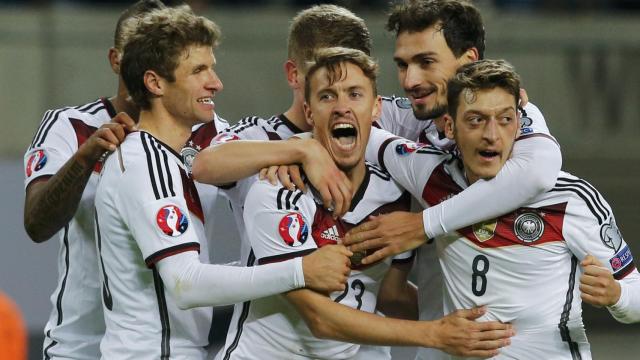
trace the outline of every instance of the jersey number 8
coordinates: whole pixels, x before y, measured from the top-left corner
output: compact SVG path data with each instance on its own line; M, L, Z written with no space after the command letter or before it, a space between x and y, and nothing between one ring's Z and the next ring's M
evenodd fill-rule
M486 292L487 284L487 279L486 275L489 270L489 261L487 257L483 255L479 255L474 258L472 265L472 282L471 286L473 294L477 296L482 296Z

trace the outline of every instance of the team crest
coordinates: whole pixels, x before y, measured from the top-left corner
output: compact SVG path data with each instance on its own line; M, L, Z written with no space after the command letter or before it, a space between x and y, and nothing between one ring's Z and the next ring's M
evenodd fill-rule
M157 212L156 219L157 224L161 231L168 236L177 237L183 234L188 229L188 220L179 207L173 205L168 205L163 207Z
M406 109L411 109L411 103L409 99L404 97L400 97L395 100L396 104L399 108Z
M183 160L183 162L189 173L191 173L192 167L193 162L195 157L198 153L199 151L192 147L188 146L184 147L181 151L181 155Z
M421 144L412 142L406 142L408 143L403 143L396 146L396 150L395 148L397 154L402 156L407 155L414 152L422 146Z
M225 133L220 133L212 140L212 144L216 144L225 143L233 141L240 140L240 138L236 135L231 133L223 132Z
M34 173L42 169L46 165L47 161L47 156L44 150L37 150L30 155L27 162L26 169L26 174L28 178Z
M497 220L493 219L488 221L472 225L473 232L475 236L480 242L484 242L493 238L495 234L495 232L497 225Z
M544 222L541 217L537 213L531 212L527 212L522 214L517 217L514 223L514 231L517 237L521 240L526 243L532 243L536 241L541 238L544 232L545 227Z
M621 234L615 222L612 220L602 225L600 232L601 239L605 246L611 249L616 253L619 251L623 241Z
M309 229L302 216L297 213L289 213L282 218L279 224L278 230L280 235L287 245L294 247L298 247L305 243L308 237Z

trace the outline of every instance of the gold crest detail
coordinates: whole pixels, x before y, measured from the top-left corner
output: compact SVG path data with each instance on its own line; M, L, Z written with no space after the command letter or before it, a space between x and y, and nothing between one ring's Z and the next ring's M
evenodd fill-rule
M493 219L488 221L480 223L475 224L472 226L473 232L475 236L480 242L484 242L494 237L497 224L497 219Z

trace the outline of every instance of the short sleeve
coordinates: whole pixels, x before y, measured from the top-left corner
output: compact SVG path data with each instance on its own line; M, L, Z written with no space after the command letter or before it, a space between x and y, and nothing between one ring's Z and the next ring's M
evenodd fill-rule
M74 130L65 113L60 110L49 110L44 114L43 119L30 147L24 155L25 188L35 179L44 176L52 176L74 155L78 148L78 145Z
M123 219L133 236L140 249L146 264L151 267L159 260L178 253L192 250L199 251L200 244L193 220L184 197L182 178L179 167L175 162L167 161L162 161L162 152L160 151L160 161L156 163L144 164L140 163L135 166L128 166L127 170L121 179L123 185L119 187L117 201L118 207L122 209Z
M309 253L318 247L312 237L311 230L312 223L315 212L315 204L311 198L298 190L291 191L279 185L274 186L265 181L257 181L249 191L245 202L244 219L253 251L260 264L282 261Z

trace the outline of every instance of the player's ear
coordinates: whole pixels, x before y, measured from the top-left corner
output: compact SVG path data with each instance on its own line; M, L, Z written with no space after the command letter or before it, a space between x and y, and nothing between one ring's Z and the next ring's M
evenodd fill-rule
M289 58L284 64L284 69L288 84L292 89L296 89L301 86L300 82L298 78L299 72L298 68L294 61Z
M143 79L145 86L150 93L157 96L160 96L164 94L164 79L160 76L153 70L147 70L144 74Z
M380 119L380 118L382 111L382 100L381 96L377 95L376 96L376 97L372 111L372 121L374 122Z
M449 114L445 114L444 117L445 124L444 128L445 134L446 135L448 139L454 139L455 131L455 125L454 120Z
M458 58L460 65L463 65L469 63L474 62L479 60L479 53L476 47L472 47L468 49Z
M120 74L120 72L121 52L114 47L111 47L108 52L108 59L111 67L115 74Z
M311 109L307 102L305 101L303 104L304 111L306 122L312 127L314 126L313 115L311 111Z

